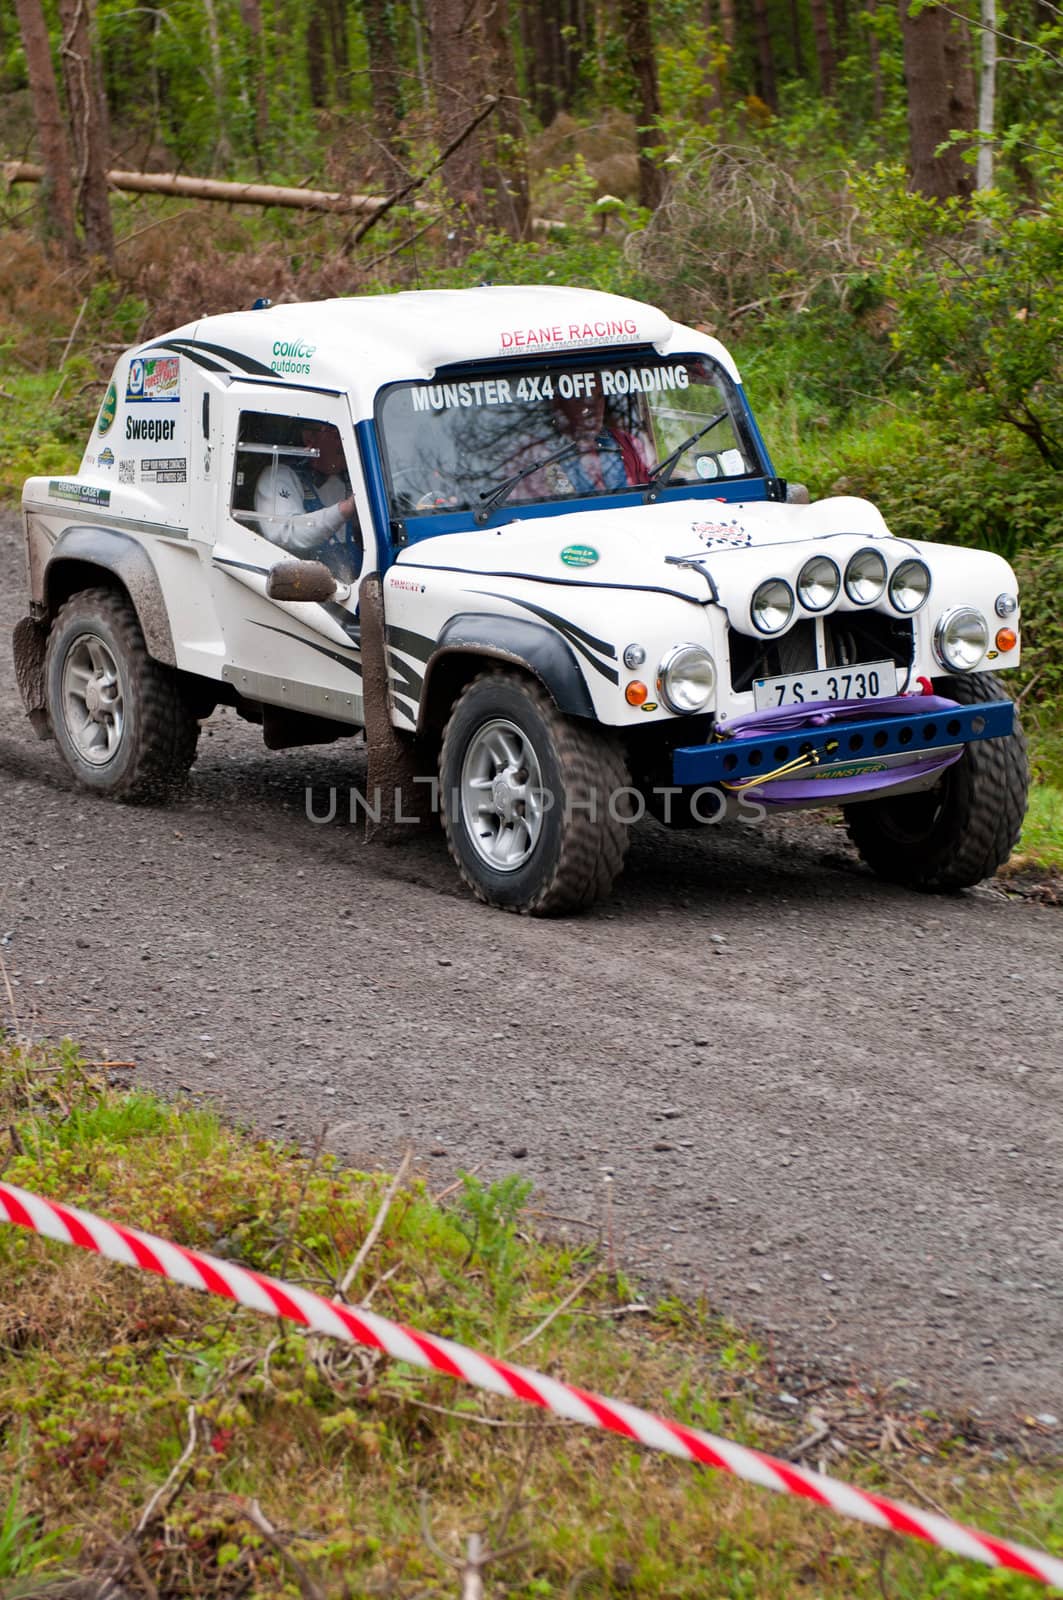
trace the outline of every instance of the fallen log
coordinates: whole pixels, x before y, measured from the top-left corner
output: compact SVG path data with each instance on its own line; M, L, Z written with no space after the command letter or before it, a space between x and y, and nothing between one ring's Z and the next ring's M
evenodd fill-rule
M169 173L146 173L112 170L106 174L109 186L122 192L166 194L184 198L239 205L250 205L373 216L396 205L396 197L335 192L256 183L242 183ZM40 182L45 175L41 165L16 161L0 162L0 176L6 186ZM423 214L434 214L437 208L425 201L403 200L410 210ZM537 218L532 221L532 230L547 232L564 227L563 223Z
M295 188L266 184L241 183L169 173L146 173L112 170L107 173L107 181L112 188L125 192L162 194L239 205L273 206L347 214L354 213L373 214L389 203L389 197ZM42 166L21 162L6 162L0 168L6 185L40 182L44 174ZM434 208L422 201L412 201L413 210L427 212Z

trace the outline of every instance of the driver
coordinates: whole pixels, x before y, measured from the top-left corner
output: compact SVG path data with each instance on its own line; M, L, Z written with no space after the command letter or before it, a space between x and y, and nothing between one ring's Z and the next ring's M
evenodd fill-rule
M362 549L360 532L339 429L332 424L307 420L302 429L303 445L314 454L290 463L274 462L261 473L255 487L255 507L265 537L298 557L322 560L345 581L353 581L360 569Z
M566 480L574 492L585 495L649 483L649 467L639 441L633 434L605 422L605 394L597 392L569 397L556 397L554 401L555 421L558 431L569 436L578 447L578 453L551 466L547 471Z

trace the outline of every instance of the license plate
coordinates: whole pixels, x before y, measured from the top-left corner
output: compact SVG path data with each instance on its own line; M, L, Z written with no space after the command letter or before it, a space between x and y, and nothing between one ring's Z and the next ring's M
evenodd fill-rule
M756 680L753 686L756 709L809 704L822 704L834 701L870 699L895 695L897 691L897 668L894 662L882 661L841 668L835 668Z

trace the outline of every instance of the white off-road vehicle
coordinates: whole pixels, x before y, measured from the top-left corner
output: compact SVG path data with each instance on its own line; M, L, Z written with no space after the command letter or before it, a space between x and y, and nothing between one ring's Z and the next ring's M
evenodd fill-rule
M622 864L632 821L647 808L671 825L707 824L808 805L840 804L861 856L883 877L927 889L956 889L990 876L1014 847L1024 810L1028 770L1013 707L994 674L1019 662L1016 578L998 555L894 537L873 504L850 496L817 501L777 478L730 356L718 342L632 300L557 287L499 287L288 304L204 318L120 357L76 476L30 478L23 493L32 606L15 633L16 668L29 714L86 788L124 800L159 799L193 764L200 721L223 703L260 725L269 748L325 742L365 730L369 753L366 812L393 824L438 805L454 860L477 896L496 906L543 915L574 909L607 892ZM356 513L307 560L293 560L284 515L327 503L310 441L338 429ZM294 473L305 489L302 507L279 506Z

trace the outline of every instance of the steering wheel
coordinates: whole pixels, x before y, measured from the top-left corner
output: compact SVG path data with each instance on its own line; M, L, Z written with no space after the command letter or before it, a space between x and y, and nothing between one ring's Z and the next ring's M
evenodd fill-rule
M435 509L446 510L465 506L467 499L461 485L456 478L435 468L423 468L411 465L399 468L392 473L392 484L395 495L403 501L408 509L422 511Z

